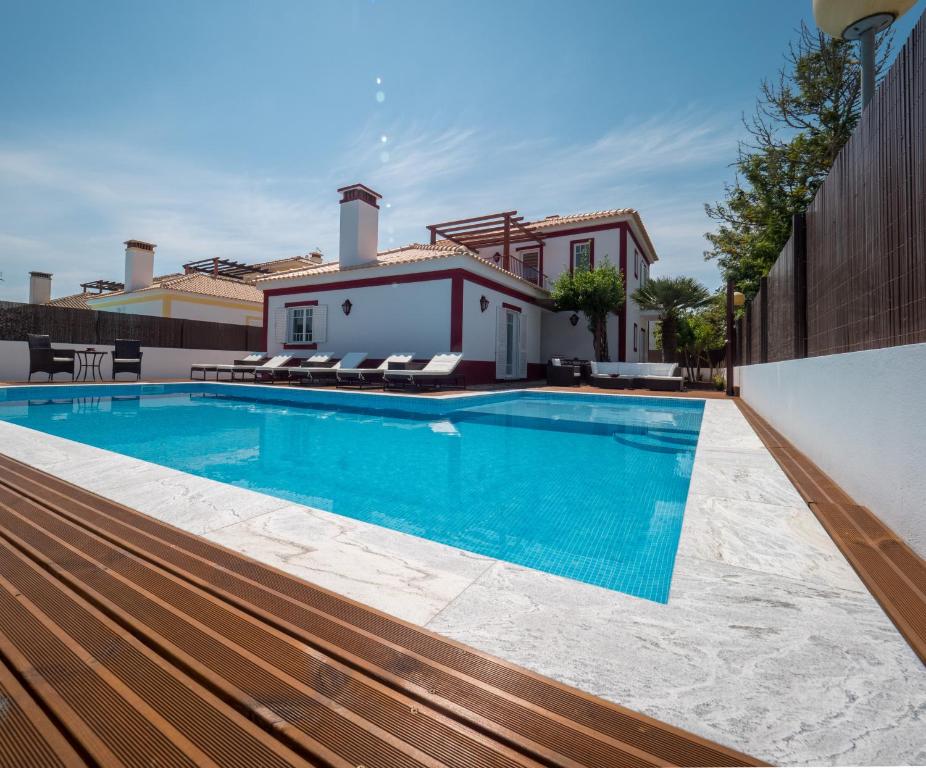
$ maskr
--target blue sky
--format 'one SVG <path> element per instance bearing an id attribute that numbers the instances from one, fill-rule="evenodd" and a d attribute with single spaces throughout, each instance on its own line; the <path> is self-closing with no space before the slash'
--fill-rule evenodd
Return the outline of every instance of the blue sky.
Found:
<path id="1" fill-rule="evenodd" d="M 26 300 L 28 270 L 54 271 L 53 296 L 76 292 L 80 282 L 100 278 L 122 280 L 122 241 L 132 237 L 158 243 L 156 271 L 167 272 L 192 259 L 219 256 L 254 261 L 293 255 L 319 247 L 329 256 L 337 256 L 337 186 L 360 181 L 384 194 L 380 231 L 382 249 L 425 239 L 427 223 L 514 208 L 531 217 L 628 206 L 640 210 L 662 260 L 654 274 L 692 274 L 714 288 L 720 280 L 714 264 L 703 261 L 704 202 L 717 199 L 731 174 L 742 113 L 751 111 L 759 81 L 775 72 L 801 18 L 812 23 L 810 0 L 758 0 L 559 2 L 476 2 L 378 0 L 231 2 L 0 0 L 0 272 L 0 299 Z M 896 27 L 900 44 L 926 5 L 922 0 Z"/>

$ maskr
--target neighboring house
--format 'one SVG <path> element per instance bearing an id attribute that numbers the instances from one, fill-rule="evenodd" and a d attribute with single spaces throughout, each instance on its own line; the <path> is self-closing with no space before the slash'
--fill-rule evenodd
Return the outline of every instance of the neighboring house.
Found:
<path id="1" fill-rule="evenodd" d="M 50 295 L 51 274 L 45 273 L 31 273 L 30 301 L 55 306 L 259 326 L 262 322 L 263 293 L 253 284 L 257 277 L 295 269 L 310 269 L 321 264 L 321 255 L 313 254 L 254 264 L 243 264 L 223 259 L 207 259 L 186 264 L 183 272 L 159 276 L 153 274 L 155 245 L 137 240 L 130 240 L 125 243 L 125 283 L 99 280 L 83 284 L 81 293 L 50 300 L 35 300 Z"/>
<path id="2" fill-rule="evenodd" d="M 446 350 L 464 353 L 463 371 L 471 383 L 542 377 L 547 359 L 555 355 L 592 358 L 592 341 L 585 318 L 551 310 L 550 282 L 565 270 L 591 269 L 607 260 L 619 267 L 625 276 L 628 297 L 645 281 L 656 254 L 638 213 L 632 209 L 619 209 L 526 222 L 512 211 L 429 226 L 432 241 L 378 253 L 379 194 L 361 184 L 341 188 L 339 261 L 259 277 L 255 284 L 264 291 L 264 324 L 269 354 L 290 350 L 295 356 L 317 348 L 343 354 L 349 351 L 366 351 L 375 362 L 394 352 L 411 352 L 421 359 Z M 630 298 L 618 316 L 611 317 L 608 329 L 612 360 L 647 360 L 648 339 L 646 321 Z"/>

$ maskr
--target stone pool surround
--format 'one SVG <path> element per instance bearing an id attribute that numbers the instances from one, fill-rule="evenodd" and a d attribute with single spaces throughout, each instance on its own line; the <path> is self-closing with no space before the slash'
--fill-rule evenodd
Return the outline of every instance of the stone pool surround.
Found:
<path id="1" fill-rule="evenodd" d="M 2 452 L 57 476 L 340 593 L 585 690 L 777 764 L 920 764 L 926 762 L 921 736 L 926 718 L 926 671 L 816 520 L 732 401 L 706 400 L 669 602 L 661 604 L 467 552 L 424 539 L 1 422 Z M 419 398 L 423 408 L 436 410 L 453 398 L 481 396 L 485 393 Z M 329 393 L 329 397 L 383 396 L 379 393 Z"/>

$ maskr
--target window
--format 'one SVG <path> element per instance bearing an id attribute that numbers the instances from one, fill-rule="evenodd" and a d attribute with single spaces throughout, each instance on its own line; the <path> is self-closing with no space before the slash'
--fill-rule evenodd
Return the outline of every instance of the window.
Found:
<path id="1" fill-rule="evenodd" d="M 570 265 L 571 272 L 586 270 L 590 270 L 594 268 L 593 244 L 593 240 L 587 239 L 588 240 L 572 241 L 570 245 L 571 254 Z"/>
<path id="2" fill-rule="evenodd" d="M 522 263 L 522 277 L 527 280 L 536 284 L 539 284 L 540 267 L 539 250 L 520 252 L 519 256 Z"/>
<path id="3" fill-rule="evenodd" d="M 638 250 L 634 247 L 634 276 L 637 277 L 639 276 L 639 254 Z"/>
<path id="4" fill-rule="evenodd" d="M 637 339 L 638 335 L 638 324 L 634 322 L 633 329 L 633 340 L 634 346 L 633 348 L 635 352 L 638 351 Z"/>
<path id="5" fill-rule="evenodd" d="M 325 341 L 325 337 L 327 313 L 327 306 L 312 305 L 310 306 L 299 306 L 286 308 L 286 327 L 285 342 L 291 344 L 305 344 Z"/>

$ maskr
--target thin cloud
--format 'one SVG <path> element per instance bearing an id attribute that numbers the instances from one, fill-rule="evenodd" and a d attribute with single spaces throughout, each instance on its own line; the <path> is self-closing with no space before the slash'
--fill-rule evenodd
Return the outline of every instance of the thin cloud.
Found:
<path id="1" fill-rule="evenodd" d="M 384 194 L 380 238 L 382 248 L 425 239 L 427 223 L 517 207 L 529 217 L 613 207 L 636 207 L 643 215 L 667 272 L 692 274 L 711 285 L 718 282 L 714 266 L 702 262 L 703 232 L 710 227 L 701 205 L 719 189 L 738 135 L 739 123 L 690 110 L 637 122 L 629 121 L 586 143 L 561 144 L 551 139 L 511 139 L 464 127 L 435 131 L 395 123 L 385 129 L 363 128 L 325 172 L 313 177 L 287 176 L 263 178 L 206 168 L 184 157 L 148 153 L 125 145 L 62 143 L 39 146 L 0 146 L 0 270 L 4 275 L 0 296 L 13 300 L 25 299 L 28 271 L 35 269 L 55 272 L 54 295 L 76 291 L 80 282 L 99 277 L 120 278 L 122 240 L 133 237 L 158 243 L 157 271 L 167 272 L 192 259 L 219 256 L 253 261 L 304 253 L 319 245 L 330 257 L 337 254 L 338 218 L 336 187 L 361 180 Z"/>

